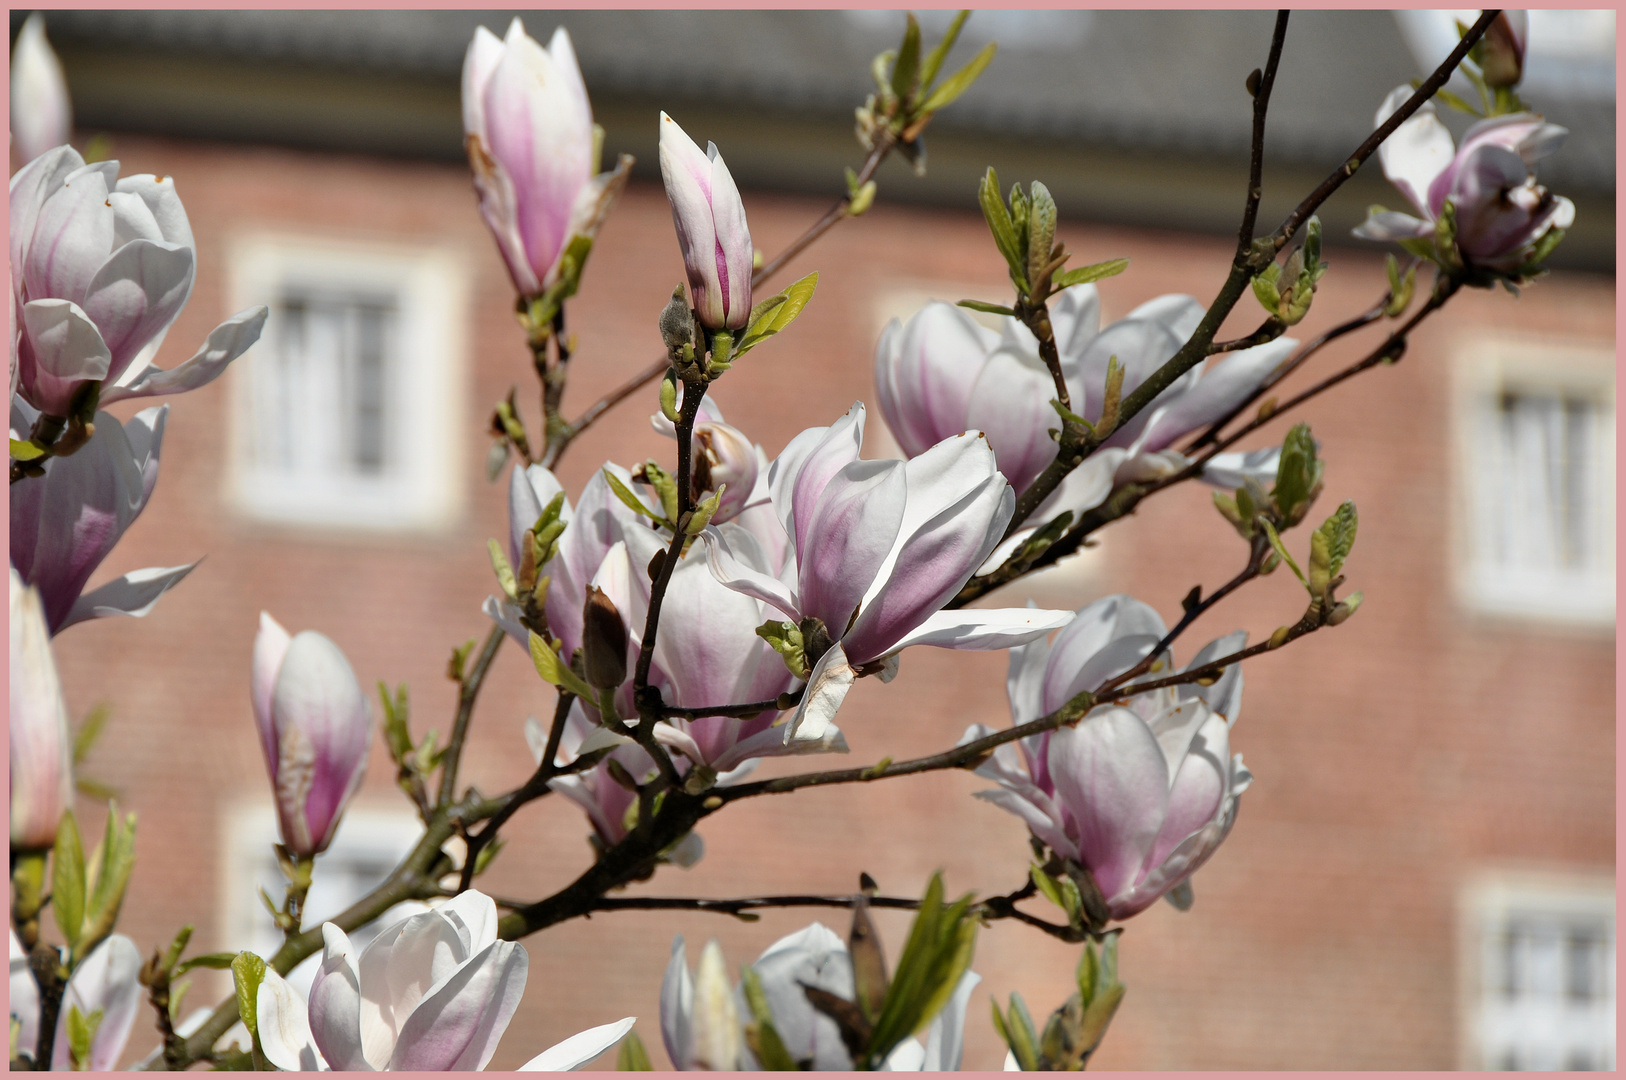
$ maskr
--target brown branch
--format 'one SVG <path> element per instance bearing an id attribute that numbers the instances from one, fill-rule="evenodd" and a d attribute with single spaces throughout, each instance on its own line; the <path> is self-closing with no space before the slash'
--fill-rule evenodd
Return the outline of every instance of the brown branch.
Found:
<path id="1" fill-rule="evenodd" d="M 500 627 L 493 625 L 473 666 L 459 680 L 459 702 L 450 739 L 442 758 L 438 804 L 449 805 L 454 799 L 459 765 L 474 707 L 492 662 L 506 634 Z"/>
<path id="2" fill-rule="evenodd" d="M 1268 104 L 1273 88 L 1283 48 L 1290 12 L 1286 9 L 1278 11 L 1266 65 L 1253 92 L 1254 101 L 1249 180 L 1243 217 L 1239 230 L 1237 253 L 1239 258 L 1246 257 L 1252 245 L 1258 210 L 1262 196 L 1262 178 L 1264 155 L 1264 141 Z"/>

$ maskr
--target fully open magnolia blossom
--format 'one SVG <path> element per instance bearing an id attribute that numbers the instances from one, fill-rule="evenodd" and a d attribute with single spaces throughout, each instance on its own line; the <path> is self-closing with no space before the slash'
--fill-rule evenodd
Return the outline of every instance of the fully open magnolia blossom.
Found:
<path id="1" fill-rule="evenodd" d="M 1239 755 L 1230 757 L 1228 735 L 1241 707 L 1241 666 L 1233 664 L 1214 684 L 1173 687 L 1136 695 L 1123 704 L 1097 706 L 1080 724 L 1001 745 L 976 772 L 1002 786 L 977 795 L 1018 815 L 1052 852 L 1090 871 L 1112 918 L 1127 919 L 1184 883 L 1214 852 L 1232 827 L 1240 795 L 1253 780 Z M 1153 608 L 1120 594 L 1091 603 L 1052 641 L 1036 641 L 1012 651 L 1007 686 L 1014 724 L 1022 724 L 1049 714 L 1077 695 L 1134 666 L 1158 644 L 1167 629 Z M 1240 631 L 1215 640 L 1199 652 L 1185 670 L 1192 670 L 1242 648 L 1246 635 Z M 991 734 L 992 729 L 980 724 L 967 729 L 962 743 Z M 1174 666 L 1167 652 L 1158 659 L 1164 674 Z"/>
<path id="2" fill-rule="evenodd" d="M 862 667 L 889 673 L 899 650 L 921 644 L 960 649 L 1000 649 L 1031 640 L 1069 622 L 1073 613 L 1027 609 L 943 609 L 996 546 L 1013 513 L 1014 497 L 985 439 L 973 432 L 951 436 L 909 461 L 859 459 L 865 413 L 859 402 L 831 427 L 807 429 L 793 439 L 769 469 L 770 498 L 794 553 L 781 567 L 753 534 L 735 522 L 705 530 L 712 572 L 728 587 L 759 600 L 801 627 L 811 669 L 805 694 L 785 729 L 785 742 L 821 738 Z"/>
<path id="3" fill-rule="evenodd" d="M 71 103 L 65 78 L 60 62 L 46 39 L 43 14 L 35 11 L 25 20 L 16 40 L 11 59 L 10 88 L 10 116 L 13 147 L 23 161 L 30 161 L 54 147 L 67 143 L 72 131 Z"/>
<path id="4" fill-rule="evenodd" d="M 516 16 L 502 40 L 483 27 L 477 29 L 466 53 L 462 75 L 462 109 L 466 146 L 483 217 L 494 236 L 519 294 L 536 296 L 558 281 L 562 256 L 573 236 L 595 237 L 628 174 L 630 158 L 612 172 L 596 173 L 597 139 L 587 92 L 567 30 L 558 27 L 546 49 L 528 35 Z"/>
<path id="5" fill-rule="evenodd" d="M 372 727 L 369 704 L 346 657 L 330 639 L 311 630 L 291 637 L 269 614 L 262 612 L 253 652 L 252 703 L 276 804 L 283 845 L 295 856 L 308 858 L 325 850 L 332 839 L 344 809 L 364 777 Z"/>
<path id="6" fill-rule="evenodd" d="M 77 966 L 68 980 L 62 999 L 51 1058 L 53 1071 L 111 1071 L 116 1067 L 146 995 L 138 979 L 143 957 L 132 939 L 115 933 L 95 947 Z M 16 1049 L 32 1055 L 39 1037 L 40 992 L 15 931 L 10 936 L 9 1015 L 17 1025 Z M 91 1039 L 88 1058 L 76 1065 L 71 1058 L 68 1028 L 69 1011 L 75 1009 L 87 1020 L 99 1011 L 100 1020 Z"/>
<path id="7" fill-rule="evenodd" d="M 715 144 L 708 143 L 705 152 L 664 112 L 660 113 L 659 160 L 690 287 L 692 305 L 702 325 L 712 330 L 745 328 L 751 307 L 753 250 L 741 196 Z"/>
<path id="8" fill-rule="evenodd" d="M 939 301 L 930 303 L 904 323 L 892 319 L 879 338 L 874 365 L 881 411 L 901 448 L 912 458 L 965 429 L 981 430 L 990 443 L 999 469 L 1017 492 L 1026 489 L 1057 456 L 1057 443 L 1048 433 L 1062 424 L 1052 404 L 1057 389 L 1031 332 L 1015 317 L 1000 317 L 998 331 L 982 326 L 963 308 Z M 1190 464 L 1172 445 L 1224 416 L 1288 358 L 1298 343 L 1286 337 L 1196 364 L 1074 470 L 1029 520 L 1036 527 L 1067 509 L 1077 514 L 1101 504 L 1117 485 L 1168 476 Z M 1128 395 L 1180 349 L 1202 319 L 1203 307 L 1190 296 L 1166 295 L 1139 306 L 1124 318 L 1101 330 L 1099 296 L 1094 284 L 1068 287 L 1051 304 L 1051 321 L 1073 412 L 1093 422 L 1101 416 L 1109 358 L 1115 357 L 1125 370 L 1122 393 Z M 1240 486 L 1242 475 L 1273 476 L 1277 450 L 1216 455 L 1203 478 L 1226 487 Z"/>
<path id="9" fill-rule="evenodd" d="M 191 293 L 195 271 L 194 238 L 172 179 L 141 175 L 119 179 L 116 160 L 87 164 L 71 146 L 60 146 L 33 160 L 12 177 L 10 187 L 10 262 L 14 320 L 12 390 L 41 412 L 66 418 L 89 383 L 100 383 L 99 403 L 188 391 L 209 383 L 258 339 L 269 309 L 262 306 L 242 311 L 212 331 L 202 349 L 185 363 L 164 372 L 149 363 Z"/>
<path id="10" fill-rule="evenodd" d="M 10 572 L 10 841 L 14 852 L 29 850 L 42 851 L 53 847 L 62 813 L 73 805 L 72 746 L 66 706 L 38 591 L 24 584 L 14 567 Z"/>
<path id="11" fill-rule="evenodd" d="M 324 957 L 305 1001 L 276 973 L 268 969 L 256 995 L 257 1031 L 267 1059 L 283 1070 L 389 1071 L 475 1071 L 484 1069 L 511 1021 L 525 988 L 529 956 L 520 944 L 497 939 L 497 909 L 490 897 L 472 889 L 385 929 L 357 955 L 347 935 L 333 923 L 323 923 Z M 569 1038 L 520 1067 L 526 1071 L 566 1071 L 587 1064 L 622 1038 L 635 1019 L 628 1018 Z"/>
<path id="12" fill-rule="evenodd" d="M 672 574 L 663 602 L 661 625 L 653 653 L 650 680 L 667 703 L 688 708 L 772 700 L 796 682 L 776 651 L 754 631 L 774 615 L 758 598 L 726 588 L 709 570 L 704 549 L 692 545 Z M 568 523 L 558 538 L 557 552 L 537 573 L 549 575 L 546 608 L 549 628 L 567 661 L 584 643 L 583 611 L 590 585 L 598 588 L 619 614 L 625 634 L 626 678 L 614 696 L 621 716 L 634 716 L 633 677 L 652 587 L 645 569 L 669 545 L 669 538 L 613 494 L 602 471 L 589 480 L 575 509 L 565 499 L 560 516 Z M 806 738 L 787 740 L 775 708 L 751 717 L 670 718 L 656 725 L 655 737 L 679 756 L 678 766 L 701 765 L 722 776 L 742 777 L 756 757 L 848 749 L 833 724 Z M 510 482 L 510 543 L 516 565 L 527 530 L 563 488 L 547 469 L 534 465 L 515 469 Z M 767 506 L 761 482 L 753 478 L 753 487 L 765 504 L 739 513 L 730 527 L 742 530 L 761 552 L 778 552 L 780 570 L 790 547 L 778 519 Z M 530 639 L 513 602 L 490 598 L 485 609 L 519 641 Z M 608 831 L 595 817 L 596 832 L 611 843 L 625 833 L 620 825 Z M 630 491 L 638 486 L 626 469 L 606 466 Z M 636 776 L 653 761 L 622 761 Z M 594 703 L 577 703 L 585 718 L 599 716 Z M 637 747 L 623 747 L 617 755 L 642 756 Z M 607 788 L 599 794 L 613 802 L 620 798 Z M 741 434 L 733 443 L 750 447 Z"/>
<path id="13" fill-rule="evenodd" d="M 1456 247 L 1466 262 L 1482 269 L 1512 271 L 1524 263 L 1531 248 L 1552 229 L 1567 230 L 1574 222 L 1574 204 L 1538 185 L 1532 172 L 1535 163 L 1558 149 L 1569 131 L 1528 112 L 1491 117 L 1470 127 L 1458 148 L 1430 104 L 1424 104 L 1378 148 L 1384 174 L 1415 208 L 1420 217 L 1376 207 L 1354 235 L 1373 240 L 1431 238 L 1448 201 L 1455 211 Z M 1408 85 L 1394 89 L 1376 112 L 1375 122 L 1381 124 L 1414 93 Z"/>
<path id="14" fill-rule="evenodd" d="M 851 957 L 841 937 L 817 922 L 770 945 L 751 966 L 759 980 L 778 1034 L 792 1059 L 815 1071 L 852 1071 L 853 1063 L 834 1020 L 814 1008 L 802 988 L 813 987 L 854 1002 L 856 996 Z M 696 974 L 690 975 L 683 937 L 677 935 L 661 990 L 662 1038 L 675 1069 L 758 1070 L 762 1068 L 744 1039 L 744 1028 L 752 1017 L 741 986 L 731 986 L 720 947 L 714 939 L 704 947 Z M 908 1037 L 890 1053 L 880 1068 L 890 1071 L 956 1071 L 961 1063 L 966 1008 L 981 976 L 967 970 L 960 978 L 951 997 L 928 1025 L 924 1042 Z"/>
<path id="15" fill-rule="evenodd" d="M 168 404 L 144 410 L 123 423 L 109 413 L 97 412 L 93 437 L 73 455 L 42 460 L 43 475 L 15 482 L 10 489 L 10 561 L 24 581 L 40 590 L 48 626 L 54 634 L 80 621 L 115 615 L 144 616 L 161 596 L 198 565 L 147 568 L 130 572 L 86 593 L 88 580 L 147 504 L 156 484 Z M 13 438 L 23 438 L 39 414 L 20 398 L 12 401 L 10 420 Z"/>

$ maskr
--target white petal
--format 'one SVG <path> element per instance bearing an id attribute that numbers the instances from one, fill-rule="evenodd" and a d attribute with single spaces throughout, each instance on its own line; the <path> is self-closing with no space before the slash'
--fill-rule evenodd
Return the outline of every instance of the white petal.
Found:
<path id="1" fill-rule="evenodd" d="M 594 1059 L 617 1044 L 634 1025 L 637 1017 L 628 1017 L 616 1022 L 592 1028 L 574 1035 L 551 1047 L 519 1067 L 517 1071 L 577 1071 L 592 1063 Z"/>
<path id="2" fill-rule="evenodd" d="M 119 615 L 142 617 L 148 615 L 160 597 L 199 565 L 199 561 L 184 566 L 165 568 L 156 567 L 133 571 L 80 596 L 59 629 L 90 619 Z"/>
<path id="3" fill-rule="evenodd" d="M 1074 617 L 1074 612 L 1028 608 L 1006 609 L 962 609 L 937 612 L 893 647 L 898 650 L 914 645 L 932 645 L 945 648 L 983 650 L 1007 648 L 1033 640 L 1070 623 Z"/>
<path id="4" fill-rule="evenodd" d="M 851 687 L 856 674 L 839 643 L 835 643 L 820 659 L 811 672 L 802 700 L 784 729 L 784 743 L 818 741 L 827 738 L 834 728 L 833 718 Z"/>

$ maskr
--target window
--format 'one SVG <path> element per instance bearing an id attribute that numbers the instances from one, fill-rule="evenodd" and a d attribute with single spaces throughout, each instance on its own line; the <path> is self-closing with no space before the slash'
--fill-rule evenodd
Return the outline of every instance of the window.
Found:
<path id="1" fill-rule="evenodd" d="M 422 835 L 421 823 L 412 812 L 351 807 L 346 813 L 328 850 L 316 858 L 312 887 L 306 899 L 303 926 L 308 930 L 344 911 L 384 880 Z M 224 868 L 225 940 L 268 958 L 282 945 L 283 934 L 275 925 L 259 893 L 262 888 L 280 908 L 288 884 L 277 863 L 274 847 L 278 840 L 275 812 L 268 804 L 240 806 L 226 816 L 229 831 L 224 835 Z M 379 919 L 349 935 L 358 951 L 383 928 L 424 905 L 408 903 L 398 905 Z M 287 978 L 303 996 L 307 993 L 322 955 L 318 953 L 299 964 Z"/>
<path id="2" fill-rule="evenodd" d="M 1615 1066 L 1615 898 L 1612 880 L 1514 877 L 1485 879 L 1469 889 L 1466 902 L 1465 974 L 1470 991 L 1465 1068 L 1504 1070 L 1613 1070 Z"/>
<path id="3" fill-rule="evenodd" d="M 1459 367 L 1465 508 L 1459 588 L 1469 608 L 1492 613 L 1612 627 L 1615 613 L 1615 409 L 1613 352 L 1542 343 L 1481 343 L 1464 351 Z"/>
<path id="4" fill-rule="evenodd" d="M 462 345 L 465 323 L 465 277 L 457 260 L 447 253 L 351 246 L 278 237 L 251 237 L 239 242 L 233 254 L 234 285 L 241 305 L 264 303 L 271 309 L 262 345 L 236 366 L 233 382 L 233 436 L 229 487 L 233 505 L 251 517 L 301 524 L 384 529 L 432 528 L 446 522 L 456 508 Z"/>

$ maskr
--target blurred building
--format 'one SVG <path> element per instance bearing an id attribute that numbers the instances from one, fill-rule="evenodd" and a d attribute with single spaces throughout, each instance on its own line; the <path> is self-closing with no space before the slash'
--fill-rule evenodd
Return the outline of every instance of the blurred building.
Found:
<path id="1" fill-rule="evenodd" d="M 1464 294 L 1418 331 L 1405 358 L 1281 419 L 1311 421 L 1329 464 L 1325 504 L 1354 498 L 1363 524 L 1347 573 L 1368 599 L 1357 619 L 1252 665 L 1236 742 L 1257 778 L 1227 845 L 1196 877 L 1192 911 L 1160 905 L 1131 921 L 1121 952 L 1128 997 L 1095 1063 L 1101 1068 L 1613 1068 L 1615 1055 L 1615 132 L 1613 12 L 1533 12 L 1527 99 L 1573 134 L 1541 174 L 1579 210 L 1550 277 L 1523 292 Z M 478 216 L 461 153 L 457 72 L 474 26 L 503 30 L 508 13 L 59 11 L 46 20 L 75 98 L 77 137 L 134 171 L 174 175 L 197 237 L 199 274 L 165 366 L 231 311 L 264 302 L 274 311 L 263 341 L 222 381 L 173 402 L 157 493 L 103 572 L 208 559 L 147 618 L 77 626 L 56 641 L 73 712 L 109 702 L 114 718 L 85 768 L 141 815 L 138 864 L 122 926 L 146 950 L 195 921 L 199 950 L 278 944 L 255 889 L 278 891 L 273 820 L 248 699 L 248 659 L 259 610 L 334 638 L 364 679 L 410 684 L 415 731 L 450 726 L 449 650 L 489 627 L 478 608 L 494 587 L 483 542 L 506 529 L 505 489 L 482 478 L 490 407 L 517 384 L 524 416 L 536 422 L 534 384 L 504 268 Z M 732 371 L 713 396 L 769 452 L 872 394 L 875 335 L 928 299 L 1001 298 L 1009 287 L 973 200 L 982 170 L 1050 186 L 1080 262 L 1129 255 L 1132 269 L 1100 287 L 1107 320 L 1163 292 L 1211 296 L 1227 269 L 1246 176 L 1247 72 L 1265 60 L 1269 13 L 1000 11 L 974 15 L 949 64 L 996 38 L 1001 52 L 976 88 L 932 123 L 926 176 L 889 162 L 876 206 L 795 260 L 784 277 L 820 269 L 819 294 L 794 328 Z M 579 342 L 566 408 L 573 414 L 661 354 L 655 318 L 682 271 L 655 165 L 656 109 L 721 147 L 744 192 L 755 242 L 771 257 L 826 208 L 862 154 L 850 135 L 873 55 L 897 42 L 899 12 L 574 12 L 525 14 L 534 36 L 569 26 L 609 151 L 637 155 L 635 178 L 602 234 L 569 320 Z M 967 796 L 986 784 L 958 772 L 760 800 L 704 824 L 705 859 L 629 890 L 658 896 L 848 891 L 866 870 L 890 893 L 915 893 L 941 867 L 952 891 L 1007 892 L 1025 880 L 1028 851 L 1020 821 Z M 1363 138 L 1385 93 L 1432 67 L 1453 41 L 1446 13 L 1309 12 L 1293 15 L 1271 112 L 1262 222 L 1278 219 Z M 513 1067 L 568 1033 L 632 1013 L 659 1063 L 658 987 L 673 935 L 720 938 L 733 965 L 816 917 L 843 929 L 840 913 L 794 911 L 749 924 L 706 914 L 607 913 L 529 938 L 530 988 L 493 1066 Z M 1071 606 L 1127 590 L 1173 618 L 1189 588 L 1228 580 L 1242 553 L 1203 491 L 1186 486 L 1151 500 L 1086 553 L 999 599 Z M 1002 656 L 916 649 L 892 686 L 860 684 L 841 714 L 856 763 L 939 751 L 972 723 L 1007 724 Z M 383 875 L 417 835 L 382 745 L 362 794 L 319 867 L 309 915 L 333 913 Z M 998 922 L 980 936 L 965 1066 L 999 1067 L 986 996 L 1020 991 L 1036 1012 L 1061 1004 L 1078 954 L 1022 926 Z M 516 787 L 532 770 L 521 722 L 550 713 L 550 696 L 517 648 L 504 648 L 477 713 L 463 775 L 486 793 Z M 483 887 L 523 902 L 551 894 L 589 865 L 586 821 L 557 797 L 522 811 Z M 1335 325 L 1383 295 L 1383 251 L 1343 240 L 1371 202 L 1397 202 L 1373 165 L 1325 207 L 1332 269 L 1299 338 Z M 574 444 L 559 473 L 574 492 L 600 463 L 669 453 L 647 422 L 653 391 L 622 406 Z M 1241 626 L 1258 636 L 1298 616 L 1303 594 L 1280 573 L 1203 617 L 1177 653 Z M 1360 337 L 1330 349 L 1294 382 L 1303 386 L 1373 347 Z M 218 1001 L 226 982 L 201 980 L 187 1007 Z M 894 958 L 907 920 L 880 916 Z M 129 1053 L 145 1054 L 157 1037 L 143 1017 Z M 892 452 L 877 414 L 869 454 Z M 1246 299 L 1225 334 L 1257 322 Z"/>

